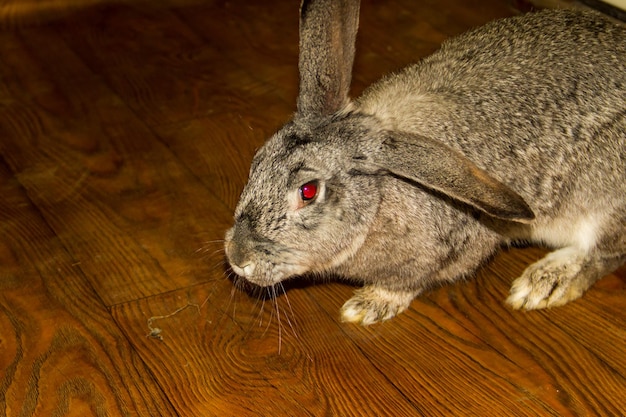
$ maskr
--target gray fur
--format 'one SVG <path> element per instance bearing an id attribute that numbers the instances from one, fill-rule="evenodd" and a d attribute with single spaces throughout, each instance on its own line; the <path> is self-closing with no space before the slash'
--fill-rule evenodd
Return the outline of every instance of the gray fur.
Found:
<path id="1" fill-rule="evenodd" d="M 301 18 L 300 89 L 297 114 L 263 146 L 254 158 L 249 179 L 236 209 L 234 226 L 226 233 L 226 253 L 234 272 L 263 287 L 302 274 L 332 274 L 365 284 L 342 308 L 342 319 L 367 324 L 394 317 L 427 287 L 469 275 L 503 245 L 522 240 L 556 249 L 529 268 L 513 284 L 508 302 L 512 307 L 531 309 L 562 305 L 581 296 L 596 280 L 618 268 L 626 259 L 626 29 L 593 12 L 551 10 L 496 21 L 444 43 L 438 52 L 374 84 L 353 102 L 348 97 L 358 16 L 358 2 L 325 0 L 303 3 Z M 320 191 L 311 203 L 301 200 L 299 186 L 315 179 Z"/>

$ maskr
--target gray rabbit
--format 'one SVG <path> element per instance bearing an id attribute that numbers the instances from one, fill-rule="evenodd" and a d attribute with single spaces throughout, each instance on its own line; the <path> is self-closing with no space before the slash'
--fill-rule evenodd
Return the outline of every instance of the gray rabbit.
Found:
<path id="1" fill-rule="evenodd" d="M 354 102 L 348 98 L 359 13 L 359 1 L 341 0 L 304 1 L 301 8 L 299 69 L 300 87 L 296 115 L 255 154 L 248 181 L 235 212 L 235 224 L 226 234 L 225 251 L 233 272 L 253 283 L 267 287 L 296 275 L 333 275 L 363 284 L 341 309 L 342 320 L 365 325 L 394 317 L 426 288 L 470 275 L 501 247 L 520 241 L 546 246 L 555 250 L 531 266 L 513 283 L 507 303 L 514 308 L 535 309 L 562 305 L 581 296 L 595 281 L 619 267 L 626 259 L 626 29 L 593 12 L 550 10 L 495 21 L 444 43 L 438 52 L 372 85 Z"/>

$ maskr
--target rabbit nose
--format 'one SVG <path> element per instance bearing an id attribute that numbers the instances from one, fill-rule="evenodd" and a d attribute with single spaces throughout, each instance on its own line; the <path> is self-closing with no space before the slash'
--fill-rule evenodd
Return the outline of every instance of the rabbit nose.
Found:
<path id="1" fill-rule="evenodd" d="M 254 272 L 255 268 L 255 263 L 247 258 L 246 252 L 239 247 L 233 242 L 231 241 L 226 243 L 225 247 L 226 251 L 226 255 L 232 269 L 237 275 L 247 278 L 251 277 Z"/>
<path id="2" fill-rule="evenodd" d="M 255 268 L 255 263 L 247 258 L 247 252 L 241 248 L 233 242 L 227 242 L 225 249 L 227 258 L 234 272 L 241 276 L 248 278 L 251 277 L 254 272 Z"/>

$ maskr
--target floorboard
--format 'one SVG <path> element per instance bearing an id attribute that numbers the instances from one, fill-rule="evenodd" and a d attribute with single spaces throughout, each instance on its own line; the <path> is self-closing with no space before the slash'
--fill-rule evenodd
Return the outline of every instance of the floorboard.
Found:
<path id="1" fill-rule="evenodd" d="M 54 416 L 58 415 L 105 416 L 143 415 L 148 416 L 172 416 L 173 412 L 166 395 L 155 381 L 138 353 L 131 346 L 85 278 L 80 266 L 56 237 L 36 207 L 32 205 L 19 182 L 12 177 L 4 163 L 0 163 L 1 196 L 0 205 L 0 222 L 3 237 L 0 243 L 0 409 L 5 416 Z"/>
<path id="2" fill-rule="evenodd" d="M 3 136 L 0 148 L 11 168 L 57 235 L 79 263 L 107 306 L 192 285 L 203 280 L 197 266 L 190 270 L 186 259 L 200 248 L 201 242 L 222 238 L 224 225 L 231 217 L 230 210 L 219 200 L 210 194 L 155 136 L 152 132 L 104 82 L 84 67 L 71 65 L 79 60 L 68 50 L 56 45 L 57 56 L 69 56 L 57 66 L 42 50 L 27 48 L 42 35 L 30 37 L 30 32 L 14 41 L 22 44 L 24 57 L 17 58 L 13 74 L 20 89 L 6 96 L 0 120 Z M 206 220 L 198 230 L 194 218 Z M 210 207 L 211 215 L 206 217 L 206 207 Z M 1 51 L 11 56 L 11 50 Z"/>

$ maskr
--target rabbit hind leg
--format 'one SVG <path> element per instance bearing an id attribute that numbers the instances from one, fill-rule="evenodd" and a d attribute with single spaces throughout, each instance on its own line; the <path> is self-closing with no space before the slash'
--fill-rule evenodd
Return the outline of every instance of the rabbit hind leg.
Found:
<path id="1" fill-rule="evenodd" d="M 609 239 L 604 239 L 605 243 L 598 246 L 589 251 L 582 250 L 576 247 L 566 247 L 550 253 L 537 262 L 529 266 L 519 278 L 513 282 L 507 302 L 513 309 L 538 309 L 563 305 L 578 298 L 599 279 L 612 272 L 626 261 L 626 238 L 622 236 L 613 236 Z"/>

